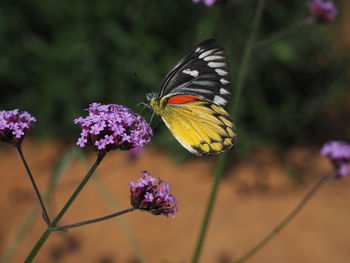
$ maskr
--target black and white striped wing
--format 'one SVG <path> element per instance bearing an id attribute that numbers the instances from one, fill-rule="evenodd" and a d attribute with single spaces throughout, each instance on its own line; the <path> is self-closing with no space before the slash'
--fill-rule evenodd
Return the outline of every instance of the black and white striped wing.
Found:
<path id="1" fill-rule="evenodd" d="M 181 59 L 178 63 L 175 64 L 162 81 L 161 86 L 161 91 L 158 97 L 170 97 L 179 94 L 190 94 L 200 96 L 220 106 L 225 106 L 228 102 L 230 96 L 231 88 L 228 66 L 228 60 L 222 47 L 218 46 L 215 40 L 211 39 L 202 42 L 195 48 Z"/>

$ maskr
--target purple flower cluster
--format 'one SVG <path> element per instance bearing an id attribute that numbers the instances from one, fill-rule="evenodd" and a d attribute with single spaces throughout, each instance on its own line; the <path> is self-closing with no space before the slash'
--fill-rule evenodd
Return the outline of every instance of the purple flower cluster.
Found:
<path id="1" fill-rule="evenodd" d="M 321 22 L 326 22 L 333 21 L 336 17 L 337 13 L 337 9 L 335 8 L 334 3 L 330 0 L 325 2 L 324 0 L 312 0 L 308 2 L 309 10 L 309 11 L 312 17 L 317 21 L 323 23 Z"/>
<path id="2" fill-rule="evenodd" d="M 80 117 L 74 120 L 75 123 L 80 125 L 82 130 L 81 135 L 77 142 L 77 146 L 84 147 L 90 146 L 97 151 L 108 151 L 114 149 L 130 150 L 135 147 L 140 147 L 149 142 L 152 135 L 153 135 L 152 130 L 144 118 L 130 110 L 130 109 L 124 106 L 114 104 L 102 105 L 99 103 L 91 103 L 88 109 L 89 114 L 86 118 Z"/>
<path id="3" fill-rule="evenodd" d="M 16 146 L 20 144 L 24 138 L 25 135 L 28 129 L 32 126 L 33 122 L 36 122 L 36 118 L 32 116 L 32 115 L 25 111 L 22 112 L 17 109 L 13 110 L 7 111 L 4 110 L 0 111 L 0 140 L 6 142 L 10 143 Z"/>
<path id="4" fill-rule="evenodd" d="M 207 6 L 211 6 L 214 5 L 217 0 L 192 0 L 193 3 L 197 3 L 202 2 Z"/>
<path id="5" fill-rule="evenodd" d="M 350 174 L 350 168 L 349 164 L 350 160 L 350 145 L 344 142 L 340 141 L 330 141 L 324 145 L 320 151 L 321 155 L 328 157 L 330 159 L 337 170 L 337 176 L 340 177 Z"/>
<path id="6" fill-rule="evenodd" d="M 142 171 L 143 177 L 139 179 L 137 183 L 129 182 L 131 195 L 130 197 L 131 201 L 131 205 L 136 209 L 147 211 L 155 215 L 159 215 L 161 214 L 166 216 L 170 215 L 174 217 L 176 210 L 177 212 L 176 200 L 174 196 L 170 192 L 170 188 L 169 184 L 162 180 L 157 180 L 151 176 L 149 174 L 147 171 Z"/>

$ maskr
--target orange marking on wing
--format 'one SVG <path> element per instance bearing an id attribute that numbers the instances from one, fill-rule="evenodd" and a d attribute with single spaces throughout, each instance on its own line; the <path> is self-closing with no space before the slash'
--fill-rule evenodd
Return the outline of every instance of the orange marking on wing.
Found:
<path id="1" fill-rule="evenodd" d="M 197 100 L 198 98 L 198 96 L 192 95 L 177 95 L 175 96 L 174 96 L 170 98 L 169 97 L 168 103 L 175 104 L 181 104 Z"/>

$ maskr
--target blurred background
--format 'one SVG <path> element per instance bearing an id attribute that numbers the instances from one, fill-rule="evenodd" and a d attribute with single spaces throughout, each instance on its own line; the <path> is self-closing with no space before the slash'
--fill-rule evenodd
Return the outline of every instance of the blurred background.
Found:
<path id="1" fill-rule="evenodd" d="M 209 7 L 201 3 L 194 4 L 191 0 L 133 1 L 72 1 L 50 0 L 12 1 L 0 0 L 0 107 L 7 110 L 17 108 L 31 112 L 38 121 L 24 145 L 42 188 L 47 186 L 48 176 L 55 167 L 58 158 L 76 142 L 80 128 L 73 124 L 73 119 L 86 114 L 83 110 L 92 102 L 113 103 L 126 105 L 149 120 L 152 112 L 136 105 L 146 101 L 145 93 L 159 90 L 161 81 L 172 65 L 199 42 L 208 38 L 215 38 L 229 56 L 232 82 L 235 82 L 243 50 L 249 34 L 257 0 L 222 0 Z M 302 26 L 281 38 L 268 42 L 263 42 L 276 33 L 302 23 L 309 17 L 307 1 L 279 1 L 267 0 L 237 114 L 233 116 L 238 132 L 237 150 L 232 154 L 210 233 L 206 244 L 202 262 L 231 262 L 256 242 L 290 210 L 321 172 L 331 168 L 327 161 L 318 156 L 318 150 L 323 143 L 331 139 L 350 141 L 350 66 L 350 2 L 345 0 L 334 1 L 339 13 L 334 22 Z M 125 207 L 128 197 L 127 182 L 137 178 L 141 169 L 160 171 L 157 175 L 173 184 L 182 208 L 178 219 L 165 219 L 143 214 L 126 216 L 139 241 L 147 262 L 188 262 L 193 249 L 212 180 L 212 171 L 216 157 L 201 159 L 191 157 L 175 140 L 160 120 L 152 122 L 156 132 L 151 144 L 135 157 L 125 152 L 111 154 L 100 178 Z M 348 203 L 336 199 L 340 192 L 350 198 L 344 184 L 326 189 L 297 226 L 292 226 L 279 241 L 269 245 L 266 252 L 256 256 L 251 262 L 345 262 L 350 256 L 342 241 L 350 239 L 350 231 L 341 231 L 350 217 Z M 115 221 L 69 232 L 64 238 L 58 235 L 45 247 L 37 262 L 137 262 L 135 254 Z M 0 225 L 0 252 L 8 246 L 25 216 L 36 201 L 17 157 L 11 148 L 3 147 L 1 153 L 3 189 L 0 215 L 7 218 Z M 110 210 L 103 198 L 99 202 L 93 198 L 99 195 L 92 185 L 67 217 L 69 223 L 102 215 Z M 86 169 L 73 161 L 69 178 L 65 177 L 53 201 L 53 212 L 60 207 Z M 38 220 L 32 230 L 9 262 L 21 262 L 41 233 L 43 223 Z M 326 231 L 325 225 L 332 222 L 330 215 L 342 214 L 344 225 L 339 222 Z M 126 178 L 107 176 L 116 172 L 125 174 Z M 168 236 L 170 240 L 166 247 L 163 240 Z M 110 228 L 117 230 L 112 238 Z M 310 225 L 313 233 L 305 233 Z M 317 215 L 319 225 L 313 222 Z M 260 215 L 262 222 L 256 223 Z"/>
<path id="2" fill-rule="evenodd" d="M 30 112 L 39 119 L 34 135 L 43 138 L 64 137 L 74 141 L 79 128 L 71 123 L 74 118 L 83 115 L 83 110 L 92 102 L 123 104 L 139 112 L 138 103 L 146 101 L 145 96 L 148 90 L 158 91 L 162 79 L 173 64 L 198 43 L 206 38 L 215 38 L 229 55 L 233 84 L 235 79 L 243 48 L 248 36 L 256 1 L 230 0 L 222 1 L 211 7 L 200 4 L 193 4 L 191 0 L 173 1 L 93 1 L 88 4 L 83 1 L 5 1 L 1 2 L 0 37 L 0 82 L 2 93 L 0 104 L 3 109 L 21 108 Z M 349 138 L 349 126 L 346 118 L 349 114 L 349 59 L 349 48 L 350 42 L 346 1 L 336 1 L 339 14 L 335 22 L 308 26 L 270 43 L 256 47 L 242 97 L 238 116 L 233 116 L 239 132 L 240 149 L 260 143 L 287 146 L 297 142 L 319 143 L 330 138 Z M 303 21 L 309 15 L 306 1 L 268 1 L 257 40 L 263 40 L 275 33 Z M 182 152 L 163 125 L 159 125 L 154 141 L 168 148 L 175 147 Z M 151 112 L 144 111 L 143 115 L 147 118 Z"/>

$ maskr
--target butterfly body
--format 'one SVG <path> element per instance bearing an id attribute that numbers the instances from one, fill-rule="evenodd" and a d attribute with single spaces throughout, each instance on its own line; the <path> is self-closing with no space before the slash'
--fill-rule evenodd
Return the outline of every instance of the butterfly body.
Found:
<path id="1" fill-rule="evenodd" d="M 222 48 L 218 47 L 214 40 L 208 40 L 201 43 L 193 50 L 177 63 L 173 67 L 163 80 L 161 92 L 158 94 L 152 93 L 147 96 L 150 105 L 156 114 L 160 115 L 166 125 L 180 144 L 192 153 L 198 156 L 216 154 L 233 146 L 236 135 L 234 125 L 229 115 L 223 108 L 227 103 L 230 95 L 229 88 L 230 89 L 227 62 Z"/>

